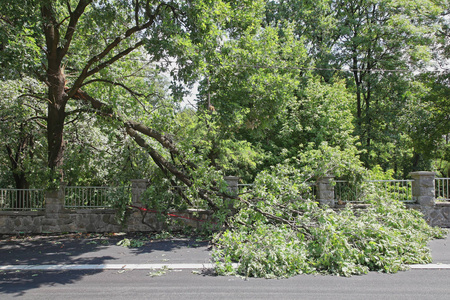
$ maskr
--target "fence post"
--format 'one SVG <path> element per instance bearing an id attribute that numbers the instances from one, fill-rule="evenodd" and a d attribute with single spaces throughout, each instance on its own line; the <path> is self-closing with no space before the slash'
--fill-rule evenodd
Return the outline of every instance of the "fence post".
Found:
<path id="1" fill-rule="evenodd" d="M 145 191 L 149 185 L 149 180 L 145 179 L 133 179 L 129 181 L 131 181 L 132 189 L 132 205 L 138 206 L 140 207 L 141 206 L 141 202 L 140 198 L 141 196 Z"/>
<path id="2" fill-rule="evenodd" d="M 149 214 L 147 215 L 142 211 L 138 209 L 133 209 L 129 212 L 131 213 L 127 220 L 126 226 L 127 232 L 146 231 L 159 231 L 163 229 L 164 224 L 157 219 L 154 214 Z M 150 181 L 147 179 L 133 179 L 129 181 L 131 181 L 132 205 L 138 208 L 143 207 L 141 197 L 150 184 Z"/>
<path id="3" fill-rule="evenodd" d="M 317 192 L 316 196 L 318 200 L 320 205 L 326 205 L 330 207 L 334 207 L 335 205 L 334 192 L 334 187 L 331 183 L 331 180 L 334 179 L 334 176 L 327 175 L 322 177 L 317 180 Z"/>
<path id="4" fill-rule="evenodd" d="M 435 206 L 435 173 L 426 171 L 420 171 L 418 172 L 411 172 L 410 175 L 413 179 L 412 186 L 412 198 L 415 202 L 421 206 Z"/>
<path id="5" fill-rule="evenodd" d="M 42 223 L 42 232 L 60 232 L 64 213 L 65 189 L 65 183 L 61 183 L 59 189 L 45 192 L 45 205 L 44 209 L 45 213 L 45 218 Z"/>
<path id="6" fill-rule="evenodd" d="M 66 184 L 61 182 L 60 187 L 60 188 L 56 190 L 46 191 L 45 194 L 45 214 L 48 216 L 53 216 L 56 214 L 58 214 L 63 211 L 64 207 L 65 193 L 65 188 Z"/>
<path id="7" fill-rule="evenodd" d="M 239 177 L 233 176 L 224 176 L 224 180 L 225 180 L 228 186 L 227 188 L 227 192 L 230 196 L 234 196 L 238 194 L 239 192 L 238 184 L 239 180 Z M 234 203 L 233 199 L 227 199 L 226 202 L 228 208 L 231 209 L 233 208 L 234 204 Z"/>

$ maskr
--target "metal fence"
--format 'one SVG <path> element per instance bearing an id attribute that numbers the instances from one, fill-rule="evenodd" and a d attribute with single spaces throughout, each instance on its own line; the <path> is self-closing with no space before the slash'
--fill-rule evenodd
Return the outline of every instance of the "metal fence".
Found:
<path id="1" fill-rule="evenodd" d="M 340 180 L 336 180 L 334 189 L 335 199 L 338 203 L 364 203 L 375 199 L 380 196 L 389 198 L 404 202 L 413 202 L 412 195 L 412 184 L 413 180 L 368 180 L 358 184 L 354 184 L 347 181 Z"/>
<path id="2" fill-rule="evenodd" d="M 413 202 L 412 197 L 412 184 L 413 180 L 371 180 L 356 184 L 347 181 L 339 180 L 335 180 L 334 193 L 336 203 L 363 203 L 377 198 L 375 197 L 383 196 L 405 202 Z M 130 187 L 84 187 L 66 186 L 64 189 L 65 197 L 64 206 L 67 208 L 83 208 L 87 209 L 98 208 L 112 208 L 114 203 L 120 197 L 126 197 L 131 198 L 131 192 Z M 44 209 L 45 198 L 43 189 L 0 189 L 0 210 L 19 211 L 36 211 Z M 450 178 L 435 178 L 435 193 L 437 201 L 450 201 Z M 316 185 L 311 185 L 311 190 L 307 192 L 301 197 L 314 199 L 316 194 Z M 195 208 L 202 208 L 206 207 L 206 203 L 199 198 L 192 203 Z M 238 184 L 238 189 L 242 192 L 253 187 L 253 184 Z M 171 187 L 175 190 L 182 189 L 186 187 Z"/>
<path id="3" fill-rule="evenodd" d="M 44 209 L 44 189 L 0 189 L 0 210 L 26 211 L 35 211 Z"/>
<path id="4" fill-rule="evenodd" d="M 67 208 L 93 209 L 94 208 L 112 208 L 115 200 L 119 197 L 130 197 L 128 187 L 91 187 L 69 186 L 65 186 L 64 189 L 65 198 L 64 201 L 64 206 Z"/>
<path id="5" fill-rule="evenodd" d="M 341 180 L 335 180 L 334 183 L 335 184 L 334 189 L 334 197 L 337 204 L 345 203 L 350 202 L 350 203 L 359 202 L 363 202 L 362 198 L 362 191 L 361 186 L 357 185 L 355 185 L 347 181 Z"/>
<path id="6" fill-rule="evenodd" d="M 437 201 L 450 201 L 450 178 L 435 178 L 435 197 Z"/>

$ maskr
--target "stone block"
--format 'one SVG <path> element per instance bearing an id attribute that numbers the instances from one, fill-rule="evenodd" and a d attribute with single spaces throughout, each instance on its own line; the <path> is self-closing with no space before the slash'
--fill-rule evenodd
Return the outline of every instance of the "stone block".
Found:
<path id="1" fill-rule="evenodd" d="M 42 225 L 45 226 L 56 226 L 57 224 L 57 219 L 51 218 L 46 218 L 42 220 Z"/>
<path id="2" fill-rule="evenodd" d="M 423 206 L 433 206 L 435 204 L 435 200 L 434 197 L 430 196 L 420 196 L 422 197 L 418 197 L 417 200 L 418 204 L 422 205 Z"/>
<path id="3" fill-rule="evenodd" d="M 22 225 L 21 218 L 15 218 L 14 220 L 14 224 L 16 227 L 20 227 Z"/>

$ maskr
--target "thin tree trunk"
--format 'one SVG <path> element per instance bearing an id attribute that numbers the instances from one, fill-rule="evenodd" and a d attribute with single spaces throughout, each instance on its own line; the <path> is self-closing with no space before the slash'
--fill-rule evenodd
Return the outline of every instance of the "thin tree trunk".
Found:
<path id="1" fill-rule="evenodd" d="M 15 183 L 15 188 L 19 190 L 29 189 L 29 183 L 26 177 L 26 174 L 22 167 L 22 163 L 21 158 L 28 149 L 26 148 L 31 146 L 32 140 L 32 136 L 27 136 L 21 140 L 19 144 L 15 154 L 14 153 L 10 146 L 6 146 L 6 148 L 11 165 L 11 169 L 13 174 L 13 178 Z M 17 208 L 21 208 L 28 207 L 29 203 L 26 203 L 28 197 L 26 197 L 27 191 L 17 191 L 14 207 Z"/>

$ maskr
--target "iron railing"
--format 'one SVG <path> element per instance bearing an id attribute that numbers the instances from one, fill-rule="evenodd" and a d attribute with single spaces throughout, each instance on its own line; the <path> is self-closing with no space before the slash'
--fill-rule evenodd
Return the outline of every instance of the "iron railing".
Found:
<path id="1" fill-rule="evenodd" d="M 435 197 L 437 201 L 450 201 L 450 178 L 435 178 Z"/>
<path id="2" fill-rule="evenodd" d="M 364 203 L 373 200 L 381 196 L 388 197 L 403 202 L 413 202 L 412 195 L 412 184 L 413 180 L 368 180 L 358 184 L 353 184 L 347 181 L 341 180 L 336 180 L 334 190 L 335 200 L 339 203 Z"/>
<path id="3" fill-rule="evenodd" d="M 345 203 L 350 203 L 363 202 L 362 197 L 362 191 L 361 186 L 357 185 L 355 185 L 347 181 L 343 180 L 334 180 L 334 196 L 335 200 L 338 204 Z"/>
<path id="4" fill-rule="evenodd" d="M 126 193 L 126 190 L 122 190 L 122 188 L 110 187 L 105 187 L 71 186 L 65 186 L 64 189 L 65 199 L 64 203 L 64 207 L 69 208 L 89 209 L 100 208 L 112 208 L 114 203 L 114 199 L 113 195 L 121 192 Z"/>
<path id="5" fill-rule="evenodd" d="M 0 210 L 23 211 L 36 211 L 44 209 L 44 189 L 0 189 Z"/>
<path id="6" fill-rule="evenodd" d="M 404 202 L 413 202 L 412 195 L 412 184 L 413 180 L 371 180 L 365 181 L 359 184 L 353 184 L 347 181 L 341 180 L 334 180 L 334 187 L 335 201 L 338 203 L 363 203 L 375 199 L 381 195 Z M 66 186 L 64 189 L 65 197 L 64 206 L 67 208 L 83 208 L 87 209 L 100 208 L 112 208 L 115 200 L 118 196 L 125 197 L 130 197 L 130 191 L 129 187 L 84 187 Z M 0 189 L 0 210 L 17 211 L 36 211 L 44 209 L 45 198 L 43 189 Z M 450 201 L 450 178 L 435 178 L 435 197 L 437 201 Z M 311 184 L 311 190 L 306 193 L 303 197 L 315 199 L 316 186 Z M 198 199 L 193 201 L 194 208 L 202 208 L 206 207 L 205 201 Z M 237 184 L 240 191 L 251 188 L 254 184 Z M 171 189 L 183 189 L 186 187 L 176 186 Z"/>

